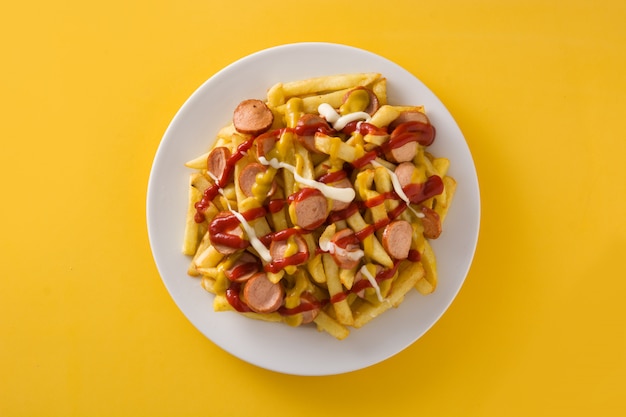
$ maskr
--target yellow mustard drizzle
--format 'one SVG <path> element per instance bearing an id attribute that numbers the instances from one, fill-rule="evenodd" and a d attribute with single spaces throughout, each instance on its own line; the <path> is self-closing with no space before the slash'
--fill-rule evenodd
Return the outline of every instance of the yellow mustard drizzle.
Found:
<path id="1" fill-rule="evenodd" d="M 363 89 L 358 89 L 351 92 L 344 103 L 343 103 L 339 109 L 339 114 L 344 115 L 351 113 L 363 111 L 367 108 L 370 102 L 370 97 L 367 91 Z"/>
<path id="2" fill-rule="evenodd" d="M 255 198 L 260 201 L 264 201 L 266 198 L 269 192 L 277 170 L 269 165 L 266 171 L 257 174 L 255 178 L 255 182 L 252 187 L 252 192 Z"/>
<path id="3" fill-rule="evenodd" d="M 337 159 L 339 153 L 340 147 L 343 142 L 340 137 L 331 137 L 331 142 L 330 146 L 329 155 L 331 159 Z"/>
<path id="4" fill-rule="evenodd" d="M 285 308 L 294 308 L 300 305 L 300 298 L 302 293 L 309 287 L 310 283 L 304 271 L 299 269 L 294 275 L 295 281 L 294 287 L 287 291 L 285 298 Z M 292 326 L 297 326 L 301 324 L 302 320 L 302 314 L 294 314 L 296 315 L 284 316 L 284 322 Z"/>
<path id="5" fill-rule="evenodd" d="M 286 104 L 284 119 L 286 126 L 290 128 L 294 128 L 299 120 L 303 113 L 303 102 L 301 98 L 294 97 L 288 100 Z"/>
<path id="6" fill-rule="evenodd" d="M 214 285 L 213 287 L 215 292 L 218 294 L 225 294 L 226 291 L 230 284 L 230 282 L 226 276 L 224 270 L 229 268 L 233 264 L 228 262 L 230 261 L 228 260 L 220 262 L 218 266 L 218 270 Z"/>

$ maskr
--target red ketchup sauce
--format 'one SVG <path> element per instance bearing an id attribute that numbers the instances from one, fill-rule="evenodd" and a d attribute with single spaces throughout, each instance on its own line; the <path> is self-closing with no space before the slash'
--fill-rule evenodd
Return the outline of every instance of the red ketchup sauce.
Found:
<path id="1" fill-rule="evenodd" d="M 368 279 L 363 279 L 353 284 L 352 289 L 338 293 L 331 297 L 328 301 L 331 303 L 336 303 L 346 299 L 349 294 L 353 293 L 357 293 L 364 289 L 372 287 L 372 285 Z M 383 269 L 374 277 L 377 284 L 379 284 L 384 281 L 392 278 L 396 273 L 400 262 L 396 261 L 393 267 L 388 269 Z"/>
<path id="2" fill-rule="evenodd" d="M 244 303 L 240 296 L 241 285 L 240 283 L 232 282 L 226 290 L 225 296 L 229 304 L 237 311 L 242 313 L 246 312 L 250 312 L 252 311 L 246 303 Z"/>
<path id="3" fill-rule="evenodd" d="M 276 273 L 289 266 L 295 265 L 299 265 L 304 263 L 308 260 L 309 256 L 308 251 L 302 251 L 295 254 L 282 259 L 275 259 L 270 262 L 264 266 L 265 271 L 269 272 Z"/>
<path id="4" fill-rule="evenodd" d="M 258 271 L 260 265 L 256 262 L 246 262 L 248 263 L 243 263 L 233 268 L 228 276 L 229 280 L 234 281 L 248 274 Z"/>
<path id="5" fill-rule="evenodd" d="M 393 149 L 399 148 L 410 142 L 414 141 L 424 146 L 428 146 L 433 143 L 435 136 L 435 130 L 433 125 L 425 123 L 413 121 L 408 121 L 397 126 L 391 133 L 390 139 L 382 145 L 371 150 L 351 163 L 357 169 L 362 168 L 377 157 L 383 155 Z M 370 133 L 377 135 L 383 135 L 388 134 L 386 130 L 379 128 L 368 123 L 363 122 L 359 124 L 359 133 L 364 134 Z M 356 126 L 347 125 L 344 131 L 355 132 Z"/>

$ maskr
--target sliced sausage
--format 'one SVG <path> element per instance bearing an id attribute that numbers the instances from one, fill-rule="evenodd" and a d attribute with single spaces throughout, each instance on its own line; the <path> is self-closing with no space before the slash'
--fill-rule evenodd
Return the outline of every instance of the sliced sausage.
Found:
<path id="1" fill-rule="evenodd" d="M 236 130 L 241 133 L 248 134 L 257 135 L 268 130 L 272 125 L 274 118 L 272 111 L 269 108 L 263 101 L 256 99 L 248 99 L 241 102 L 236 108 L 233 115 L 233 123 Z"/>
<path id="2" fill-rule="evenodd" d="M 244 282 L 251 278 L 255 274 L 259 271 L 259 259 L 249 252 L 244 251 L 230 267 L 224 270 L 225 275 L 230 281 L 239 282 Z"/>
<path id="3" fill-rule="evenodd" d="M 328 216 L 328 202 L 325 196 L 318 190 L 308 191 L 312 189 L 306 189 L 307 193 L 303 194 L 303 197 L 294 199 L 293 206 L 293 211 L 295 216 L 294 223 L 303 229 L 310 230 L 314 229 L 322 225 Z"/>
<path id="4" fill-rule="evenodd" d="M 274 240 L 270 243 L 270 247 L 269 249 L 272 262 L 276 263 L 280 263 L 284 261 L 287 257 L 285 255 L 288 248 L 288 240 Z M 297 253 L 303 260 L 302 264 L 308 260 L 309 251 L 308 246 L 305 239 L 301 236 L 297 234 L 292 237 L 296 244 L 298 249 Z M 296 254 L 292 254 L 288 256 L 293 256 Z"/>
<path id="5" fill-rule="evenodd" d="M 278 135 L 274 132 L 268 132 L 261 135 L 256 138 L 254 143 L 256 150 L 257 158 L 266 157 L 269 152 L 273 149 L 276 143 L 279 139 Z"/>
<path id="6" fill-rule="evenodd" d="M 254 197 L 253 187 L 256 183 L 256 178 L 258 174 L 266 172 L 267 170 L 266 166 L 259 163 L 252 163 L 245 166 L 241 171 L 238 178 L 240 188 L 246 197 Z M 274 194 L 277 186 L 273 181 L 267 195 L 268 197 Z"/>
<path id="7" fill-rule="evenodd" d="M 312 114 L 303 114 L 297 122 L 295 129 L 298 141 L 309 151 L 315 153 L 320 153 L 315 146 L 315 133 L 318 131 L 326 132 L 330 130 L 330 127 L 325 119 L 320 116 Z"/>
<path id="8" fill-rule="evenodd" d="M 392 162 L 397 163 L 412 161 L 417 153 L 418 147 L 418 143 L 415 141 L 410 141 L 398 147 L 392 147 L 385 151 L 385 156 L 387 160 Z"/>
<path id="9" fill-rule="evenodd" d="M 249 245 L 249 241 L 244 240 L 244 232 L 241 227 L 239 221 L 229 212 L 220 212 L 211 221 L 209 225 L 209 236 L 211 243 L 218 252 L 224 255 L 230 255 L 241 249 L 245 248 Z"/>
<path id="10" fill-rule="evenodd" d="M 374 92 L 370 89 L 363 86 L 359 86 L 349 91 L 344 95 L 343 100 L 343 104 L 347 101 L 351 95 L 360 91 L 365 91 L 368 96 L 368 103 L 366 107 L 362 109 L 354 110 L 352 111 L 363 111 L 371 115 L 373 115 L 380 107 L 378 98 Z"/>
<path id="11" fill-rule="evenodd" d="M 416 169 L 416 166 L 411 162 L 403 162 L 396 166 L 394 172 L 402 188 L 411 183 Z"/>
<path id="12" fill-rule="evenodd" d="M 301 294 L 300 300 L 301 304 L 308 308 L 302 312 L 302 324 L 307 324 L 313 322 L 318 315 L 320 311 L 320 302 L 311 294 L 306 292 Z"/>
<path id="13" fill-rule="evenodd" d="M 421 219 L 424 230 L 423 234 L 426 238 L 431 239 L 437 239 L 440 235 L 442 231 L 442 226 L 439 214 L 435 211 L 425 206 L 421 206 L 421 213 L 425 214 Z"/>
<path id="14" fill-rule="evenodd" d="M 230 158 L 231 154 L 229 149 L 225 147 L 217 147 L 212 149 L 207 159 L 207 170 L 211 173 L 213 177 L 223 181 L 222 177 L 227 166 L 228 159 Z"/>
<path id="15" fill-rule="evenodd" d="M 279 283 L 274 283 L 270 281 L 265 273 L 257 273 L 248 280 L 244 285 L 242 293 L 242 300 L 249 306 L 251 310 L 260 313 L 271 313 L 277 310 L 282 305 L 284 296 L 284 291 L 282 287 Z"/>
<path id="16" fill-rule="evenodd" d="M 363 274 L 360 269 L 355 275 L 354 283 L 352 288 L 359 287 L 360 287 L 359 282 L 363 280 L 365 280 L 369 281 L 367 277 L 363 276 Z M 357 296 L 361 298 L 365 298 L 365 290 L 367 287 L 364 288 L 356 292 Z M 383 267 L 379 265 L 375 265 L 375 272 L 374 277 L 383 270 Z"/>
<path id="17" fill-rule="evenodd" d="M 349 207 L 351 203 L 349 202 L 345 202 L 337 200 L 332 200 L 331 211 L 338 211 L 343 210 Z M 348 178 L 344 178 L 336 182 L 328 184 L 333 187 L 342 188 L 353 188 L 352 182 Z"/>
<path id="18" fill-rule="evenodd" d="M 354 268 L 359 264 L 361 256 L 358 256 L 360 251 L 360 247 L 352 229 L 346 228 L 335 233 L 331 239 L 331 241 L 334 245 L 334 249 L 331 254 L 336 264 L 343 269 L 350 269 Z"/>
<path id="19" fill-rule="evenodd" d="M 399 116 L 388 125 L 388 131 L 391 132 L 400 124 L 413 121 L 427 124 L 431 124 L 426 114 L 415 110 L 410 110 L 408 111 L 401 112 Z"/>
<path id="20" fill-rule="evenodd" d="M 404 220 L 394 220 L 385 227 L 382 234 L 382 244 L 384 248 L 391 257 L 395 259 L 407 259 L 411 245 L 413 230 L 411 224 Z"/>

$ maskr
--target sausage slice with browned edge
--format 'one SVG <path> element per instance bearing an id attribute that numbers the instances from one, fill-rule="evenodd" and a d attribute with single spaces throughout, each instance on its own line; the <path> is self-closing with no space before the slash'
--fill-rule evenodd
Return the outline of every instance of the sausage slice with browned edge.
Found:
<path id="1" fill-rule="evenodd" d="M 370 89 L 363 86 L 359 86 L 351 90 L 346 93 L 343 98 L 343 103 L 347 102 L 353 94 L 367 94 L 368 99 L 367 103 L 365 107 L 361 109 L 346 109 L 349 111 L 363 111 L 371 115 L 373 115 L 378 110 L 380 106 L 378 98 L 376 94 Z"/>
<path id="2" fill-rule="evenodd" d="M 212 246 L 221 254 L 226 255 L 230 255 L 248 246 L 249 242 L 244 239 L 244 232 L 241 227 L 239 222 L 233 216 L 231 212 L 220 212 L 212 219 L 209 225 L 209 236 Z M 229 220 L 226 222 L 223 220 Z"/>
<path id="3" fill-rule="evenodd" d="M 308 307 L 302 311 L 302 324 L 307 324 L 313 322 L 318 315 L 320 311 L 320 303 L 311 293 L 307 292 L 303 292 L 300 297 L 301 305 Z"/>
<path id="4" fill-rule="evenodd" d="M 427 124 L 431 124 L 426 114 L 415 110 L 405 111 L 401 112 L 399 116 L 390 123 L 388 127 L 388 131 L 391 132 L 400 124 L 408 122 L 418 122 Z"/>
<path id="5" fill-rule="evenodd" d="M 272 111 L 269 108 L 263 101 L 256 99 L 248 99 L 241 102 L 236 108 L 233 115 L 233 123 L 236 130 L 241 133 L 248 134 L 257 135 L 268 130 L 272 125 L 274 118 Z"/>
<path id="6" fill-rule="evenodd" d="M 320 116 L 312 114 L 305 114 L 300 117 L 295 127 L 298 141 L 309 151 L 315 153 L 321 153 L 315 146 L 315 133 L 318 131 L 325 131 L 330 129 L 330 128 L 326 120 Z"/>
<path id="7" fill-rule="evenodd" d="M 244 282 L 251 278 L 255 274 L 259 271 L 259 261 L 257 257 L 247 251 L 243 251 L 236 261 L 228 268 L 224 270 L 224 273 L 229 280 L 235 282 Z"/>
<path id="8" fill-rule="evenodd" d="M 421 212 L 425 215 L 421 219 L 424 230 L 423 233 L 426 238 L 431 239 L 437 239 L 440 235 L 442 231 L 442 226 L 439 214 L 435 211 L 425 206 L 421 206 Z"/>
<path id="9" fill-rule="evenodd" d="M 227 166 L 228 160 L 230 158 L 231 154 L 229 149 L 225 147 L 215 147 L 209 154 L 207 161 L 207 169 L 215 179 L 219 180 L 223 180 L 222 176 Z"/>
<path id="10" fill-rule="evenodd" d="M 241 190 L 246 197 L 251 197 L 256 195 L 253 192 L 253 187 L 256 183 L 256 178 L 258 174 L 264 173 L 268 170 L 265 166 L 259 163 L 252 163 L 245 166 L 241 171 L 238 178 L 239 182 L 239 186 Z M 275 191 L 277 186 L 273 181 L 270 187 L 266 196 L 268 197 L 272 195 Z"/>
<path id="11" fill-rule="evenodd" d="M 385 151 L 385 155 L 386 159 L 392 162 L 397 163 L 412 161 L 417 153 L 418 147 L 418 143 L 415 141 L 410 141 L 398 147 L 392 147 Z"/>
<path id="12" fill-rule="evenodd" d="M 399 260 L 407 258 L 410 251 L 413 231 L 411 224 L 407 221 L 403 220 L 394 220 L 385 227 L 382 234 L 382 244 L 384 248 L 391 257 Z"/>
<path id="13" fill-rule="evenodd" d="M 266 157 L 269 152 L 273 149 L 276 143 L 279 139 L 278 134 L 275 132 L 271 131 L 264 134 L 260 135 L 255 139 L 254 144 L 256 151 L 257 158 Z"/>
<path id="14" fill-rule="evenodd" d="M 281 285 L 273 282 L 269 280 L 266 274 L 261 272 L 256 274 L 249 279 L 244 285 L 242 293 L 242 299 L 254 312 L 267 314 L 274 312 L 279 309 L 283 302 L 284 295 L 284 291 Z"/>
<path id="15" fill-rule="evenodd" d="M 402 188 L 409 184 L 411 184 L 413 180 L 413 176 L 417 167 L 411 162 L 404 162 L 399 164 L 398 164 L 394 170 L 394 172 Z"/>
<path id="16" fill-rule="evenodd" d="M 318 190 L 314 189 L 301 197 L 294 199 L 293 205 L 293 209 L 295 217 L 293 220 L 296 225 L 307 230 L 312 230 L 323 224 L 328 215 L 328 202 L 325 196 Z"/>
<path id="17" fill-rule="evenodd" d="M 333 187 L 340 188 L 353 188 L 352 182 L 348 178 L 344 178 L 340 180 L 333 183 L 329 183 L 328 185 Z M 349 207 L 351 203 L 332 199 L 331 211 L 340 211 L 345 209 Z"/>
<path id="18" fill-rule="evenodd" d="M 286 256 L 287 249 L 289 248 L 288 240 L 285 239 L 281 240 L 272 240 L 269 249 L 270 254 L 273 263 L 281 264 L 289 256 Z M 297 246 L 297 253 L 288 255 L 291 256 L 299 255 L 301 262 L 298 262 L 298 264 L 308 261 L 309 250 L 306 242 L 304 238 L 298 234 L 296 234 L 291 237 Z"/>
<path id="19" fill-rule="evenodd" d="M 351 269 L 356 267 L 360 261 L 360 257 L 355 256 L 360 247 L 352 229 L 348 228 L 337 231 L 332 237 L 331 240 L 335 245 L 336 249 L 331 254 L 338 267 L 344 269 Z"/>

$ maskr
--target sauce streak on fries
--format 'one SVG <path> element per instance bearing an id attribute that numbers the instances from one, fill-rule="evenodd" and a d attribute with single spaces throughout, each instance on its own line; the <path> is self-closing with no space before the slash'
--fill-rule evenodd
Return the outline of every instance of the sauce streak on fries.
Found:
<path id="1" fill-rule="evenodd" d="M 438 238 L 456 188 L 456 181 L 447 174 L 450 161 L 427 152 L 437 135 L 422 106 L 391 105 L 387 103 L 386 79 L 377 73 L 354 73 L 329 76 L 276 84 L 269 89 L 265 100 L 247 99 L 234 110 L 233 123 L 221 129 L 211 151 L 186 163 L 194 171 L 190 176 L 188 205 L 183 252 L 191 257 L 188 274 L 201 279 L 203 288 L 214 294 L 214 310 L 235 311 L 252 318 L 286 323 L 292 327 L 312 323 L 338 339 L 348 337 L 350 327 L 359 328 L 391 307 L 397 307 L 413 287 L 423 294 L 433 293 L 437 284 L 436 259 L 428 240 Z"/>

